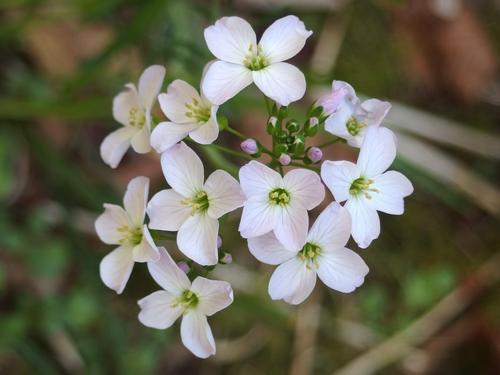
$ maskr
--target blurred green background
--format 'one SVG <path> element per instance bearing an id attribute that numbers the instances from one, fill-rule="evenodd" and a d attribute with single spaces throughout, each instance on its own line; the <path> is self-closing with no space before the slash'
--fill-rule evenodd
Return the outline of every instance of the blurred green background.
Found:
<path id="1" fill-rule="evenodd" d="M 171 1 L 95 0 L 1 0 L 0 7 L 0 374 L 305 374 L 489 374 L 500 373 L 500 239 L 499 232 L 500 86 L 498 78 L 498 53 L 500 49 L 500 1 L 418 0 Z M 272 267 L 257 264 L 237 234 L 237 215 L 230 216 L 222 229 L 223 249 L 232 252 L 235 263 L 217 268 L 216 277 L 227 279 L 235 288 L 235 303 L 210 319 L 217 343 L 217 356 L 203 362 L 181 347 L 177 326 L 162 332 L 143 327 L 137 320 L 137 300 L 157 289 L 143 265 L 138 263 L 123 295 L 118 296 L 101 283 L 98 272 L 99 260 L 113 248 L 98 242 L 92 225 L 104 202 L 120 203 L 127 181 L 138 174 L 152 177 L 154 193 L 164 185 L 157 155 L 140 156 L 130 152 L 114 172 L 99 159 L 99 145 L 105 135 L 117 127 L 111 116 L 111 100 L 126 82 L 136 82 L 143 68 L 155 63 L 167 66 L 167 83 L 180 77 L 197 86 L 204 64 L 212 58 L 203 40 L 203 29 L 224 15 L 240 15 L 251 22 L 259 34 L 275 19 L 288 14 L 297 14 L 314 33 L 302 53 L 293 60 L 307 75 L 309 96 L 294 106 L 298 114 L 336 79 L 348 81 L 362 94 L 392 101 L 394 108 L 386 124 L 398 133 L 400 155 L 394 166 L 412 179 L 417 190 L 406 202 L 406 213 L 400 217 L 382 215 L 382 234 L 367 251 L 359 251 L 371 269 L 364 285 L 353 294 L 341 295 L 318 284 L 314 294 L 299 308 L 269 300 L 266 287 Z M 234 127 L 245 133 L 264 137 L 265 107 L 255 88 L 250 88 L 222 108 Z M 330 159 L 355 159 L 356 150 L 334 145 L 326 152 Z M 205 150 L 208 169 L 239 162 Z M 219 142 L 238 147 L 234 139 L 223 133 Z M 164 244 L 177 257 L 175 242 Z"/>

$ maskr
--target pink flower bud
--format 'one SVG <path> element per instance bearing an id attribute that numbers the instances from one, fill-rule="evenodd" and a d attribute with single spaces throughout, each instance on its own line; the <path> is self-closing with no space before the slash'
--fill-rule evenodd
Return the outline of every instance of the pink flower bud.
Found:
<path id="1" fill-rule="evenodd" d="M 177 264 L 177 265 L 185 274 L 189 273 L 190 269 L 189 265 L 184 261 L 179 261 Z"/>
<path id="2" fill-rule="evenodd" d="M 258 151 L 258 147 L 257 142 L 253 139 L 248 139 L 242 142 L 241 142 L 240 146 L 242 151 L 250 155 L 256 154 Z"/>
<path id="3" fill-rule="evenodd" d="M 309 120 L 309 124 L 310 128 L 312 128 L 318 125 L 319 123 L 319 119 L 316 117 L 311 117 Z"/>
<path id="4" fill-rule="evenodd" d="M 307 152 L 307 156 L 313 163 L 317 163 L 318 162 L 322 159 L 323 155 L 322 151 L 320 148 L 316 147 L 311 147 Z"/>
<path id="5" fill-rule="evenodd" d="M 222 239 L 220 235 L 217 237 L 217 248 L 220 248 L 222 245 Z"/>
<path id="6" fill-rule="evenodd" d="M 228 253 L 225 253 L 222 259 L 221 260 L 222 263 L 225 264 L 231 264 L 233 260 L 232 255 Z"/>
<path id="7" fill-rule="evenodd" d="M 291 159 L 290 155 L 284 153 L 280 155 L 279 159 L 278 159 L 281 165 L 286 166 L 290 164 L 291 160 Z"/>

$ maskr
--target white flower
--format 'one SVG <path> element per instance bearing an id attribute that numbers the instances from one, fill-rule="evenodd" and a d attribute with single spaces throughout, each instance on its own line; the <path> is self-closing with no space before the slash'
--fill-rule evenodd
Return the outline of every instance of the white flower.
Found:
<path id="1" fill-rule="evenodd" d="M 241 187 L 247 198 L 245 203 L 239 228 L 240 234 L 245 238 L 258 237 L 272 230 L 280 242 L 289 250 L 297 249 L 303 244 L 307 234 L 308 226 L 308 211 L 315 207 L 323 200 L 325 192 L 324 187 L 317 173 L 304 169 L 297 169 L 290 171 L 283 177 L 277 172 L 257 161 L 251 161 L 240 169 L 239 175 Z"/>
<path id="2" fill-rule="evenodd" d="M 117 167 L 130 145 L 137 153 L 146 153 L 151 150 L 150 141 L 151 117 L 150 113 L 161 87 L 165 74 L 165 68 L 158 65 L 154 65 L 147 68 L 142 74 L 139 80 L 138 89 L 134 84 L 130 83 L 126 85 L 127 90 L 122 92 L 115 97 L 113 103 L 113 118 L 124 126 L 108 135 L 103 141 L 100 148 L 101 156 L 105 163 L 113 168 Z"/>
<path id="3" fill-rule="evenodd" d="M 176 80 L 168 86 L 167 93 L 162 93 L 158 97 L 161 108 L 170 121 L 160 123 L 156 126 L 151 135 L 151 144 L 155 149 L 159 153 L 163 152 L 189 135 L 196 142 L 202 144 L 210 144 L 218 137 L 219 131 L 216 114 L 217 114 L 218 106 L 211 104 L 203 94 L 200 96 L 196 90 L 190 85 L 184 81 L 180 80 Z"/>
<path id="4" fill-rule="evenodd" d="M 282 299 L 291 304 L 298 304 L 304 301 L 310 294 L 314 288 L 317 275 L 328 287 L 344 293 L 352 292 L 364 282 L 364 278 L 368 272 L 368 267 L 359 255 L 345 247 L 350 235 L 351 223 L 349 212 L 337 203 L 332 203 L 321 213 L 313 225 L 305 241 L 292 251 L 285 249 L 272 233 L 259 237 L 248 239 L 249 250 L 258 260 L 271 265 L 279 265 L 274 272 L 270 280 L 268 290 L 271 298 L 275 300 Z"/>
<path id="5" fill-rule="evenodd" d="M 208 68 L 202 83 L 204 93 L 211 102 L 219 105 L 230 99 L 247 86 L 254 82 L 264 94 L 280 104 L 286 106 L 291 102 L 301 99 L 305 93 L 306 85 L 305 78 L 302 72 L 293 65 L 283 62 L 293 57 L 304 47 L 306 39 L 313 33 L 306 30 L 303 22 L 295 16 L 290 15 L 277 20 L 268 27 L 257 45 L 256 35 L 249 23 L 240 17 L 223 17 L 213 25 L 205 29 L 204 35 L 208 48 L 217 59 Z"/>
<path id="6" fill-rule="evenodd" d="M 346 139 L 349 145 L 356 147 L 360 147 L 366 132 L 369 127 L 379 127 L 391 107 L 390 103 L 376 99 L 369 99 L 362 102 L 360 101 L 351 85 L 342 81 L 333 81 L 332 86 L 332 92 L 324 96 L 318 100 L 318 104 L 322 105 L 328 117 L 325 123 L 325 130 L 339 137 Z"/>
<path id="7" fill-rule="evenodd" d="M 95 229 L 100 239 L 106 244 L 121 245 L 102 259 L 100 266 L 100 275 L 105 285 L 114 290 L 119 294 L 123 291 L 130 276 L 135 262 L 144 262 L 159 259 L 158 250 L 144 222 L 149 189 L 149 179 L 145 177 L 136 177 L 129 182 L 124 198 L 124 209 L 118 205 L 104 204 L 105 210 L 98 218 L 95 223 Z"/>
<path id="8" fill-rule="evenodd" d="M 204 183 L 204 169 L 201 159 L 188 147 L 182 141 L 162 154 L 161 163 L 163 172 L 167 182 L 172 188 L 157 193 L 149 202 L 147 210 L 150 219 L 149 228 L 170 231 L 178 231 L 177 240 L 178 247 L 186 256 L 202 265 L 212 265 L 218 262 L 217 240 L 219 225 L 218 218 L 242 206 L 244 201 L 244 196 L 237 180 L 223 170 L 215 170 Z"/>
<path id="9" fill-rule="evenodd" d="M 380 233 L 380 221 L 377 211 L 400 216 L 404 211 L 404 203 L 403 198 L 413 193 L 413 187 L 410 181 L 401 173 L 394 171 L 386 171 L 396 157 L 396 142 L 394 134 L 389 129 L 382 127 L 370 127 L 367 131 L 359 154 L 357 164 L 347 161 L 324 161 L 321 170 L 321 175 L 323 180 L 332 193 L 337 202 L 347 201 L 345 206 L 352 216 L 352 234 L 354 239 L 361 248 L 365 248 L 369 246 L 372 240 L 376 239 Z"/>
<path id="10" fill-rule="evenodd" d="M 155 292 L 138 301 L 141 310 L 138 316 L 139 321 L 147 327 L 162 329 L 168 328 L 182 315 L 181 330 L 181 339 L 186 348 L 199 358 L 206 358 L 216 353 L 215 341 L 210 327 L 207 321 L 207 317 L 212 315 L 230 305 L 233 300 L 233 292 L 230 284 L 224 281 L 210 280 L 199 276 L 191 283 L 185 273 L 177 266 L 164 248 L 160 248 L 161 258 L 156 262 L 148 262 L 148 269 L 153 278 L 164 290 Z"/>

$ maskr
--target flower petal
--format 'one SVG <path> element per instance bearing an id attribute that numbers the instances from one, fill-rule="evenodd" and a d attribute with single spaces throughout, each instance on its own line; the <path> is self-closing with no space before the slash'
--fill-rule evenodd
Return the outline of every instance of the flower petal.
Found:
<path id="1" fill-rule="evenodd" d="M 279 19 L 272 23 L 265 31 L 260 39 L 259 44 L 265 56 L 269 59 L 270 63 L 273 63 L 287 60 L 294 56 L 302 50 L 308 37 L 312 35 L 312 31 L 306 30 L 304 23 L 297 17 L 293 15 L 290 15 Z"/>
<path id="2" fill-rule="evenodd" d="M 214 56 L 221 60 L 237 64 L 242 64 L 250 46 L 256 45 L 256 35 L 250 24 L 245 20 L 239 17 L 234 16 L 230 17 L 224 17 L 218 20 L 214 25 L 207 27 L 204 31 L 205 40 L 209 49 Z"/>
<path id="3" fill-rule="evenodd" d="M 188 123 L 192 123 L 193 119 L 186 116 L 188 109 L 185 104 L 193 104 L 193 101 L 201 102 L 200 96 L 195 88 L 183 80 L 177 79 L 167 86 L 167 93 L 163 93 L 158 96 L 159 103 L 162 110 L 169 120 L 178 124 Z"/>
<path id="4" fill-rule="evenodd" d="M 391 108 L 391 104 L 389 102 L 383 101 L 376 99 L 369 99 L 361 103 L 361 104 L 358 108 L 356 115 L 366 126 L 379 126 L 382 122 L 388 113 Z"/>
<path id="5" fill-rule="evenodd" d="M 278 220 L 274 228 L 274 233 L 276 237 L 288 251 L 299 251 L 305 244 L 309 227 L 308 215 L 306 209 L 292 202 L 288 205 L 278 211 L 282 214 L 278 216 Z"/>
<path id="6" fill-rule="evenodd" d="M 204 191 L 207 193 L 209 201 L 209 205 L 207 213 L 211 217 L 217 219 L 225 214 L 243 206 L 245 201 L 245 197 L 237 180 L 224 170 L 215 170 L 208 178 L 204 186 Z"/>
<path id="7" fill-rule="evenodd" d="M 354 137 L 347 131 L 347 123 L 353 113 L 354 108 L 350 105 L 342 105 L 333 113 L 326 119 L 325 124 L 325 131 L 342 138 L 348 140 L 352 139 Z"/>
<path id="8" fill-rule="evenodd" d="M 396 139 L 394 133 L 386 127 L 369 127 L 366 132 L 360 151 L 357 164 L 362 174 L 365 174 L 366 177 L 373 177 L 386 171 L 395 159 L 396 155 Z"/>
<path id="9" fill-rule="evenodd" d="M 218 105 L 222 104 L 233 97 L 246 87 L 252 83 L 252 76 L 251 71 L 242 65 L 235 64 L 223 61 L 215 61 L 208 67 L 202 82 L 202 90 L 204 94 L 211 103 Z"/>
<path id="10" fill-rule="evenodd" d="M 218 220 L 211 218 L 207 213 L 191 215 L 180 228 L 177 237 L 177 244 L 181 252 L 189 258 L 201 265 L 212 265 L 217 264 L 218 260 L 217 238 L 218 234 L 219 224 Z"/>
<path id="11" fill-rule="evenodd" d="M 163 153 L 161 159 L 162 169 L 167 182 L 175 191 L 185 197 L 191 198 L 197 192 L 202 189 L 204 181 L 204 170 L 202 162 L 195 152 L 183 142 L 181 142 Z"/>
<path id="12" fill-rule="evenodd" d="M 189 310 L 183 317 L 181 325 L 181 339 L 185 347 L 189 350 L 196 356 L 200 358 L 207 358 L 216 353 L 216 350 L 214 338 L 206 316 L 194 310 Z"/>
<path id="13" fill-rule="evenodd" d="M 202 277 L 197 277 L 192 284 L 191 291 L 195 293 L 199 297 L 199 302 L 197 308 L 198 311 L 205 315 L 210 316 L 230 305 L 233 301 L 233 291 L 230 284 L 228 282 L 216 280 L 212 280 Z"/>
<path id="14" fill-rule="evenodd" d="M 139 80 L 138 87 L 138 91 L 139 95 L 142 105 L 148 112 L 152 107 L 161 89 L 165 75 L 166 70 L 163 66 L 159 65 L 152 65 L 144 70 Z"/>
<path id="15" fill-rule="evenodd" d="M 258 88 L 267 96 L 275 101 L 280 105 L 287 106 L 292 102 L 299 100 L 304 96 L 306 88 L 306 83 L 304 75 L 298 68 L 290 64 L 282 62 L 278 62 L 270 65 L 261 70 L 255 71 L 252 72 L 253 79 Z"/>
<path id="16" fill-rule="evenodd" d="M 199 125 L 195 123 L 186 123 L 178 124 L 171 122 L 161 122 L 154 128 L 151 134 L 150 142 L 152 147 L 159 153 L 163 153 L 182 140 L 187 137 L 190 132 L 199 128 Z"/>
<path id="17" fill-rule="evenodd" d="M 217 112 L 218 106 L 213 106 L 211 110 L 211 116 L 208 122 L 200 126 L 196 129 L 190 132 L 190 137 L 196 142 L 200 144 L 210 144 L 214 142 L 217 138 L 219 133 L 219 127 L 216 116 Z"/>
<path id="18" fill-rule="evenodd" d="M 191 284 L 187 276 L 177 265 L 173 260 L 164 247 L 159 247 L 160 258 L 155 262 L 148 262 L 147 265 L 149 272 L 153 279 L 164 289 L 172 294 L 177 296 L 184 291 L 190 289 Z"/>
<path id="19" fill-rule="evenodd" d="M 255 196 L 264 196 L 267 198 L 269 194 L 273 189 L 283 187 L 283 182 L 280 174 L 260 162 L 252 160 L 241 168 L 239 172 L 239 178 L 242 190 L 248 198 Z"/>
<path id="20" fill-rule="evenodd" d="M 270 232 L 258 237 L 253 237 L 248 239 L 248 245 L 250 253 L 257 259 L 262 262 L 271 265 L 278 265 L 296 256 L 297 252 L 287 250 L 277 239 L 273 232 Z"/>
<path id="21" fill-rule="evenodd" d="M 349 293 L 353 291 L 358 287 L 363 284 L 364 278 L 367 274 L 369 270 L 367 265 L 360 256 L 351 250 L 346 248 L 327 248 L 322 248 L 322 252 L 318 260 L 319 267 L 316 271 L 321 281 L 331 288 L 344 293 Z"/>
<path id="22" fill-rule="evenodd" d="M 160 258 L 160 254 L 148 229 L 145 224 L 143 227 L 143 234 L 141 242 L 133 248 L 133 260 L 136 262 L 143 262 L 156 261 Z"/>
<path id="23" fill-rule="evenodd" d="M 410 195 L 413 191 L 413 187 L 410 181 L 403 175 L 399 172 L 395 171 L 388 171 L 374 178 L 374 182 L 369 186 L 376 191 L 370 192 L 371 199 L 366 202 L 376 210 L 395 215 L 401 215 L 404 211 L 404 204 L 403 197 Z"/>
<path id="24" fill-rule="evenodd" d="M 131 145 L 135 152 L 142 154 L 148 153 L 151 149 L 150 138 L 150 131 L 148 127 L 149 126 L 144 126 L 132 137 L 131 141 Z"/>
<path id="25" fill-rule="evenodd" d="M 132 256 L 132 248 L 129 246 L 120 246 L 104 257 L 100 264 L 100 277 L 104 284 L 109 288 L 114 290 L 117 294 L 121 294 L 125 287 L 132 271 L 134 264 Z"/>
<path id="26" fill-rule="evenodd" d="M 316 172 L 304 169 L 295 169 L 290 171 L 285 175 L 283 180 L 285 189 L 289 191 L 291 195 L 291 199 L 305 209 L 310 210 L 317 206 L 324 200 L 325 190 L 320 177 Z"/>
<path id="27" fill-rule="evenodd" d="M 346 245 L 351 233 L 351 219 L 350 214 L 347 209 L 341 206 L 337 202 L 333 202 L 319 215 L 309 232 L 307 239 L 308 242 L 312 242 L 321 247 L 340 248 Z"/>
<path id="28" fill-rule="evenodd" d="M 103 141 L 100 146 L 100 151 L 101 157 L 105 163 L 109 165 L 112 168 L 116 168 L 122 159 L 124 155 L 130 146 L 131 140 L 137 132 L 137 129 L 130 127 L 126 126 L 118 129 L 109 134 Z"/>
<path id="29" fill-rule="evenodd" d="M 374 239 L 378 238 L 380 231 L 380 220 L 376 210 L 370 207 L 365 197 L 348 199 L 344 207 L 348 210 L 351 215 L 352 223 L 352 236 L 360 248 L 367 248 Z"/>
<path id="30" fill-rule="evenodd" d="M 141 109 L 141 103 L 134 85 L 132 84 L 128 84 L 126 89 L 114 97 L 112 110 L 114 119 L 118 122 L 125 126 L 131 125 L 129 123 L 130 110 L 135 109 Z"/>
<path id="31" fill-rule="evenodd" d="M 283 299 L 287 302 L 294 305 L 299 304 L 305 300 L 310 294 L 314 288 L 316 281 L 316 273 L 311 269 L 306 267 L 306 263 L 301 261 L 298 257 L 294 257 L 277 267 L 271 277 L 268 288 L 269 294 L 273 300 Z"/>
<path id="32" fill-rule="evenodd" d="M 98 236 L 103 243 L 116 245 L 119 244 L 124 234 L 118 228 L 131 226 L 130 218 L 126 211 L 121 206 L 110 204 L 104 204 L 105 211 L 97 219 L 95 223 L 95 229 Z"/>
<path id="33" fill-rule="evenodd" d="M 139 321 L 144 325 L 151 328 L 162 329 L 168 329 L 182 314 L 184 309 L 180 306 L 174 307 L 171 306 L 175 303 L 176 296 L 166 291 L 156 291 L 138 301 L 141 310 L 138 316 Z"/>
<path id="34" fill-rule="evenodd" d="M 321 175 L 322 179 L 333 195 L 337 202 L 342 202 L 350 198 L 349 190 L 354 180 L 356 180 L 360 175 L 358 168 L 354 163 L 347 161 L 330 161 L 326 160 L 321 167 Z"/>
<path id="35" fill-rule="evenodd" d="M 140 226 L 144 223 L 146 205 L 148 197 L 149 189 L 149 178 L 143 176 L 139 176 L 132 179 L 128 184 L 127 189 L 124 196 L 124 207 L 132 221 L 136 226 Z"/>
<path id="36" fill-rule="evenodd" d="M 259 236 L 272 231 L 275 227 L 279 218 L 280 213 L 277 207 L 269 204 L 267 197 L 260 197 L 253 197 L 246 201 L 243 209 L 239 227 L 240 235 L 244 238 L 249 238 Z"/>
<path id="37" fill-rule="evenodd" d="M 161 191 L 154 195 L 148 204 L 147 211 L 150 221 L 148 226 L 152 229 L 171 231 L 178 231 L 184 222 L 188 219 L 191 214 L 191 207 L 180 202 L 185 199 L 185 198 L 172 189 L 167 189 Z"/>

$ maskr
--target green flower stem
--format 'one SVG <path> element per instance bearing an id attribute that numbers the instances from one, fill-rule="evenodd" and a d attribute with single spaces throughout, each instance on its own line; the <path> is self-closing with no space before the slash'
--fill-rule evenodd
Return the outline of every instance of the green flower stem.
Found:
<path id="1" fill-rule="evenodd" d="M 292 162 L 288 165 L 290 166 L 294 166 L 303 168 L 311 170 L 316 172 L 320 172 L 320 169 L 316 167 L 311 166 L 299 163 Z"/>
<path id="2" fill-rule="evenodd" d="M 316 147 L 320 148 L 323 148 L 336 143 L 341 142 L 345 142 L 342 138 L 336 137 L 336 138 L 330 141 L 324 143 Z"/>
<path id="3" fill-rule="evenodd" d="M 235 129 L 230 127 L 228 124 L 225 129 L 225 130 L 238 137 L 244 140 L 248 139 L 249 137 L 246 136 Z"/>
<path id="4" fill-rule="evenodd" d="M 249 160 L 253 160 L 254 158 L 250 155 L 244 154 L 246 153 L 236 151 L 220 145 L 214 144 L 210 144 L 208 145 L 204 145 L 204 147 L 216 149 L 231 155 L 236 156 L 243 159 Z"/>

